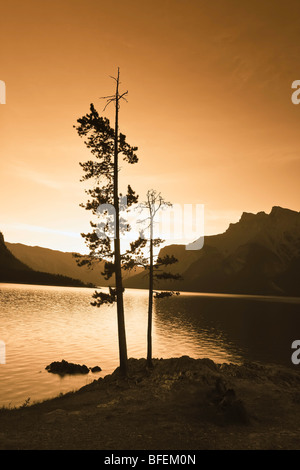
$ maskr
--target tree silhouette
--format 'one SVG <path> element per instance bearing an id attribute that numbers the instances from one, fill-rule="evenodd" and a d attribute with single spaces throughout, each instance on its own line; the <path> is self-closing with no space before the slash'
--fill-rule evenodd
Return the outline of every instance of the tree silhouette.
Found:
<path id="1" fill-rule="evenodd" d="M 121 94 L 119 93 L 120 78 L 119 67 L 117 77 L 112 77 L 116 83 L 116 92 L 112 95 L 103 97 L 107 102 L 105 108 L 109 103 L 114 103 L 115 109 L 115 125 L 113 129 L 108 119 L 99 115 L 92 103 L 90 107 L 90 113 L 77 120 L 77 126 L 75 126 L 79 136 L 85 138 L 84 143 L 91 152 L 94 159 L 80 164 L 84 172 L 83 181 L 91 179 L 94 181 L 94 186 L 85 192 L 92 198 L 85 203 L 80 205 L 95 215 L 105 217 L 105 221 L 98 224 L 91 222 L 92 232 L 86 234 L 82 234 L 90 251 L 88 256 L 80 257 L 77 261 L 79 265 L 91 265 L 95 259 L 105 260 L 104 274 L 107 280 L 114 275 L 115 279 L 115 288 L 109 287 L 109 293 L 95 291 L 93 295 L 95 301 L 91 304 L 98 307 L 104 304 L 117 303 L 117 313 L 120 371 L 123 375 L 127 375 L 127 350 L 124 312 L 122 274 L 121 269 L 120 233 L 130 228 L 121 216 L 121 212 L 137 202 L 138 198 L 132 188 L 128 185 L 126 197 L 119 193 L 119 155 L 130 164 L 137 163 L 138 159 L 136 153 L 137 147 L 130 146 L 126 140 L 126 136 L 119 131 L 119 115 L 120 101 L 125 98 L 127 91 Z M 111 243 L 113 237 L 113 249 Z"/>
<path id="2" fill-rule="evenodd" d="M 177 274 L 173 274 L 165 270 L 166 267 L 171 265 L 179 261 L 173 256 L 167 255 L 163 257 L 154 254 L 154 249 L 159 247 L 164 241 L 160 238 L 154 238 L 154 231 L 155 217 L 159 211 L 172 206 L 172 204 L 164 200 L 160 193 L 152 189 L 147 191 L 146 200 L 138 205 L 138 209 L 147 213 L 146 217 L 138 222 L 146 224 L 146 227 L 141 229 L 139 238 L 135 242 L 131 243 L 130 249 L 128 252 L 128 258 L 124 268 L 131 269 L 137 266 L 141 266 L 145 268 L 149 277 L 148 319 L 147 336 L 147 366 L 152 369 L 152 328 L 153 306 L 153 297 L 160 298 L 165 297 L 169 297 L 173 295 L 179 295 L 179 292 L 168 291 L 164 292 L 156 292 L 154 289 L 154 281 L 161 279 L 169 279 L 176 280 L 181 279 L 181 275 Z M 149 256 L 145 256 L 145 250 L 148 244 Z M 144 233 L 147 231 L 148 235 Z"/>

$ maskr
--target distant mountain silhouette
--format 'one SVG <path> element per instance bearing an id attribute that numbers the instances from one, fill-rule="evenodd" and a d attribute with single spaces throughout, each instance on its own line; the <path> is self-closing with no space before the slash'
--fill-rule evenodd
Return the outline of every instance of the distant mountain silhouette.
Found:
<path id="1" fill-rule="evenodd" d="M 83 282 L 98 285 L 106 286 L 107 282 L 100 273 L 103 271 L 103 263 L 95 263 L 93 269 L 90 269 L 86 267 L 79 267 L 76 262 L 76 260 L 71 252 L 63 252 L 37 246 L 29 246 L 18 243 L 10 243 L 6 242 L 6 245 L 15 257 L 35 270 L 48 272 L 54 274 L 58 274 L 81 280 Z"/>
<path id="2" fill-rule="evenodd" d="M 33 269 L 23 262 L 15 257 L 13 253 L 8 249 L 4 241 L 3 235 L 0 231 L 0 282 L 29 284 L 50 285 L 82 287 L 87 285 L 78 279 L 73 279 L 67 276 L 51 274 L 47 272 L 38 271 Z"/>
<path id="3" fill-rule="evenodd" d="M 222 234 L 205 237 L 203 249 L 199 250 L 186 250 L 185 245 L 171 245 L 161 249 L 160 256 L 173 255 L 180 261 L 170 268 L 170 272 L 178 272 L 182 274 L 183 280 L 174 282 L 168 281 L 161 281 L 156 285 L 156 289 L 162 289 L 221 293 L 271 295 L 283 295 L 300 296 L 300 213 L 295 211 L 274 206 L 269 214 L 262 212 L 255 214 L 243 213 L 239 222 L 229 225 L 228 229 Z M 139 274 L 124 282 L 125 287 L 147 287 L 147 279 L 144 274 Z"/>
<path id="4" fill-rule="evenodd" d="M 45 271 L 54 274 L 64 275 L 81 281 L 85 283 L 91 283 L 94 285 L 104 287 L 113 284 L 112 280 L 106 280 L 102 274 L 104 267 L 104 261 L 95 260 L 91 268 L 84 266 L 79 267 L 72 252 L 64 252 L 37 246 L 28 246 L 23 244 L 6 242 L 6 246 L 17 259 L 31 268 L 37 271 Z M 124 277 L 125 279 L 134 273 L 125 272 Z"/>
<path id="5" fill-rule="evenodd" d="M 255 214 L 243 213 L 238 223 L 230 224 L 225 233 L 205 237 L 203 249 L 199 250 L 186 250 L 185 245 L 169 245 L 160 250 L 160 256 L 173 255 L 180 261 L 170 266 L 170 272 L 182 274 L 183 281 L 158 281 L 155 289 L 224 293 L 300 296 L 300 213 L 295 211 L 274 206 L 269 214 L 262 212 Z M 76 282 L 89 283 L 99 286 L 112 285 L 112 280 L 108 281 L 102 276 L 103 262 L 95 261 L 92 269 L 78 266 L 72 253 L 6 242 L 7 251 L 1 233 L 0 238 L 0 282 L 8 282 L 7 277 L 16 278 L 16 272 L 21 270 L 20 279 L 26 271 L 28 276 L 34 277 L 33 271 L 38 271 L 38 278 L 47 273 L 64 276 Z M 148 281 L 143 270 L 139 268 L 136 272 L 124 272 L 124 287 L 148 288 Z M 23 282 L 15 280 L 12 282 Z"/>

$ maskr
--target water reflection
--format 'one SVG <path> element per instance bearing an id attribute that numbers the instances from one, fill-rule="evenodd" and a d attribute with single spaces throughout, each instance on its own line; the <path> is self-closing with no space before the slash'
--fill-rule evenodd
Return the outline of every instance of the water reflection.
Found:
<path id="1" fill-rule="evenodd" d="M 111 373 L 118 365 L 118 347 L 116 306 L 108 306 L 98 309 L 90 305 L 93 289 L 0 284 L 0 340 L 5 343 L 6 362 L 0 365 L 0 405 L 20 406 L 30 396 L 32 401 L 45 399 L 80 387 L 100 376 Z M 291 362 L 291 343 L 300 337 L 299 303 L 280 299 L 270 299 L 250 300 L 244 297 L 185 294 L 176 297 L 156 300 L 154 304 L 153 331 L 153 356 L 164 358 L 185 355 L 197 358 L 208 357 L 218 362 L 240 362 L 244 360 L 251 360 L 284 364 L 297 369 Z M 125 293 L 125 317 L 128 352 L 129 357 L 145 357 L 147 349 L 147 317 L 148 295 L 146 290 L 127 289 Z M 57 377 L 45 371 L 45 367 L 52 362 L 63 359 L 92 367 L 98 364 L 103 370 L 98 375 Z"/>
<path id="2" fill-rule="evenodd" d="M 227 361 L 239 362 L 246 360 L 282 364 L 292 367 L 291 360 L 291 345 L 296 336 L 300 336 L 300 307 L 299 300 L 292 299 L 258 298 L 231 296 L 207 296 L 182 294 L 181 296 L 171 299 L 160 299 L 155 306 L 155 320 L 157 332 L 168 331 L 169 336 L 185 338 L 186 343 L 193 342 L 194 354 L 198 357 L 208 356 L 218 362 Z"/>

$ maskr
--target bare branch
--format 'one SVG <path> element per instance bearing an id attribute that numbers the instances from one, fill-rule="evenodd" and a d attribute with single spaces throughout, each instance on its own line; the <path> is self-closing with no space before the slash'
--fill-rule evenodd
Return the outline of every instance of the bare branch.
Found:
<path id="1" fill-rule="evenodd" d="M 117 100 L 113 98 L 112 98 L 108 100 L 103 110 L 104 111 L 105 111 L 108 105 L 113 102 Z"/>
<path id="2" fill-rule="evenodd" d="M 114 95 L 110 95 L 102 97 L 99 97 L 99 99 L 110 99 L 115 97 L 115 93 Z"/>
<path id="3" fill-rule="evenodd" d="M 127 101 L 124 97 L 127 93 L 128 95 L 128 91 L 125 92 L 121 95 L 119 95 L 119 99 L 120 99 L 124 98 L 125 100 L 126 101 Z"/>

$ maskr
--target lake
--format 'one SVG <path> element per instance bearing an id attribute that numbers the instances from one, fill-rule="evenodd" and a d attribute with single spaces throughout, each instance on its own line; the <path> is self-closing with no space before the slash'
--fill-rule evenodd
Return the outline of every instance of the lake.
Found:
<path id="1" fill-rule="evenodd" d="M 5 360 L 0 361 L 0 406 L 20 406 L 30 399 L 29 403 L 53 397 L 78 388 L 110 373 L 118 366 L 118 352 L 116 306 L 91 307 L 90 303 L 94 289 L 10 284 L 0 284 L 0 345 L 5 345 Z M 300 299 L 290 298 L 181 293 L 180 296 L 155 300 L 153 319 L 153 357 L 164 358 L 186 355 L 196 358 L 208 357 L 219 363 L 228 362 L 239 363 L 246 361 L 281 364 L 300 371 L 300 366 L 291 364 L 292 341 L 300 338 Z M 124 296 L 128 357 L 146 357 L 147 313 L 148 294 L 146 290 L 126 289 Z M 47 372 L 44 368 L 52 362 L 64 359 L 91 367 L 99 365 L 103 371 L 93 374 L 61 377 Z"/>

